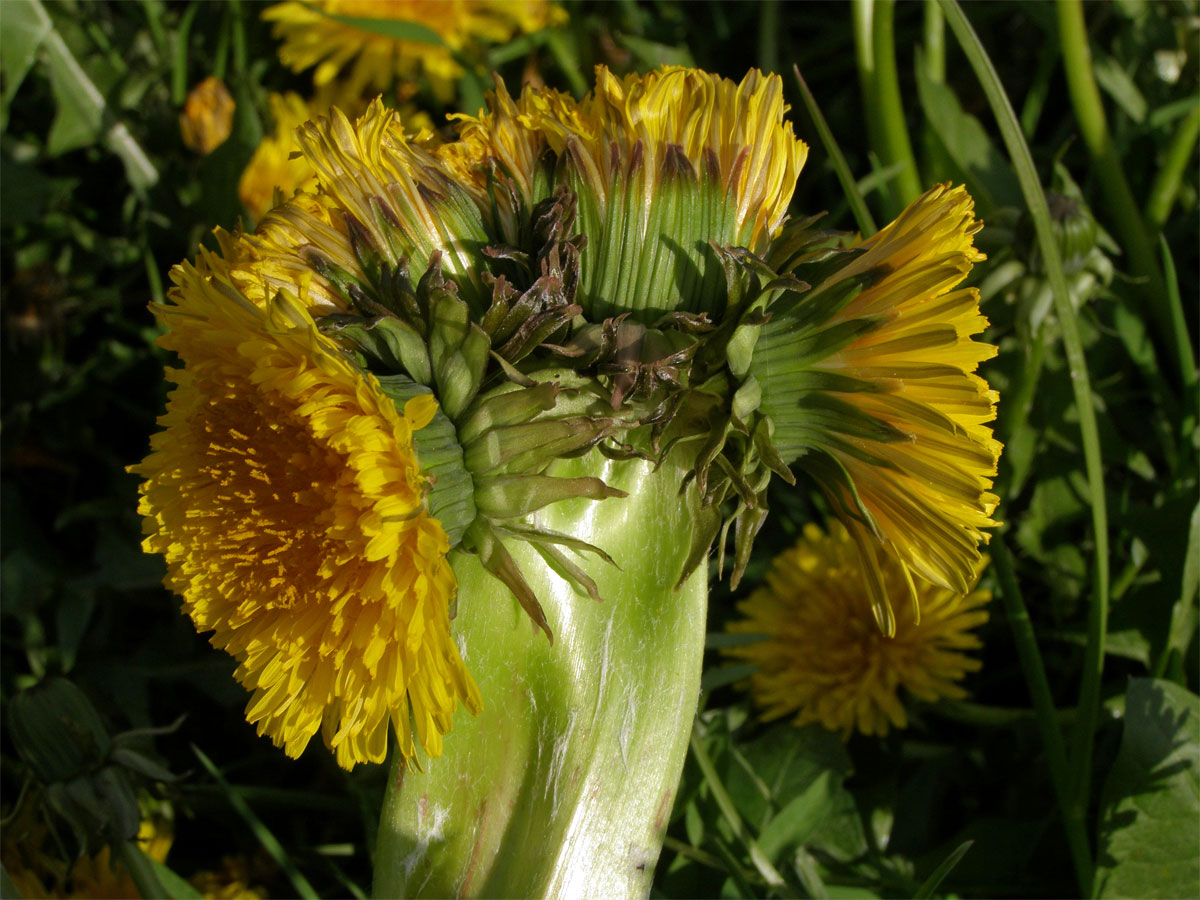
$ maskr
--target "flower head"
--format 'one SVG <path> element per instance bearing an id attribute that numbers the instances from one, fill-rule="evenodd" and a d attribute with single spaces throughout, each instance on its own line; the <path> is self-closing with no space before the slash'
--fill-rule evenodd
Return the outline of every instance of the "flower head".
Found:
<path id="1" fill-rule="evenodd" d="M 213 631 L 212 642 L 239 660 L 236 678 L 253 693 L 246 717 L 294 758 L 319 729 L 342 766 L 385 759 L 389 720 L 406 759 L 415 756 L 415 738 L 430 755 L 437 755 L 458 703 L 477 711 L 480 698 L 449 632 L 449 610 L 456 589 L 446 533 L 425 508 L 426 485 L 412 436 L 430 422 L 437 406 L 428 394 L 410 399 L 399 412 L 373 376 L 355 367 L 331 341 L 318 333 L 308 310 L 285 291 L 254 303 L 238 289 L 222 260 L 205 253 L 197 264 L 176 267 L 172 303 L 153 310 L 169 331 L 159 342 L 179 355 L 184 365 L 167 373 L 175 385 L 149 457 L 130 470 L 146 478 L 141 488 L 146 551 L 164 554 L 168 566 L 167 585 L 179 593 L 198 631 Z"/>
<path id="2" fill-rule="evenodd" d="M 880 626 L 889 634 L 895 630 L 894 611 L 883 573 L 890 559 L 899 565 L 908 597 L 915 604 L 919 593 L 910 575 L 955 592 L 966 593 L 999 498 L 990 491 L 1001 447 L 986 424 L 994 418 L 997 395 L 975 371 L 980 362 L 993 356 L 997 348 L 971 339 L 986 327 L 976 288 L 952 290 L 983 256 L 972 245 L 979 226 L 967 191 L 943 185 L 931 189 L 876 235 L 842 253 L 822 255 L 810 274 L 800 267 L 794 271 L 813 286 L 775 309 L 756 346 L 750 371 L 762 389 L 762 410 L 773 420 L 775 444 L 784 460 L 811 472 L 827 495 L 862 553 L 864 574 Z"/>
<path id="3" fill-rule="evenodd" d="M 737 606 L 745 618 L 728 624 L 730 633 L 764 635 L 764 640 L 726 650 L 728 654 L 758 667 L 750 680 L 750 692 L 767 721 L 794 714 L 796 724 L 817 722 L 848 737 L 855 730 L 868 735 L 885 735 L 891 727 L 904 728 L 908 722 L 900 695 L 901 688 L 924 701 L 967 696 L 958 682 L 981 665 L 966 653 L 982 645 L 972 630 L 988 620 L 989 591 L 973 590 L 985 561 L 974 564 L 966 594 L 923 583 L 918 590 L 921 614 L 919 622 L 910 604 L 897 604 L 895 635 L 883 635 L 874 621 L 871 601 L 863 589 L 856 544 L 844 527 L 834 521 L 827 535 L 810 523 L 795 546 L 776 558 L 762 586 Z M 904 574 L 895 560 L 883 562 L 883 580 L 888 591 L 899 594 L 906 590 Z"/>
<path id="4" fill-rule="evenodd" d="M 625 312 L 650 322 L 673 310 L 718 313 L 726 278 L 708 243 L 744 247 L 759 253 L 782 226 L 807 149 L 785 121 L 781 78 L 751 70 L 739 84 L 696 69 L 676 66 L 620 78 L 598 65 L 595 89 L 581 101 L 556 91 L 527 87 L 515 103 L 498 83 L 490 110 L 476 118 L 462 117 L 466 150 L 493 159 L 528 197 L 539 171 L 528 163 L 547 148 L 552 154 L 556 172 L 579 196 L 579 227 L 590 239 L 579 295 L 585 313 L 596 319 Z"/>
<path id="5" fill-rule="evenodd" d="M 414 80 L 423 75 L 441 100 L 450 101 L 463 70 L 453 56 L 478 40 L 501 44 L 517 34 L 562 24 L 567 18 L 563 9 L 546 0 L 318 0 L 314 2 L 286 1 L 267 8 L 262 17 L 275 23 L 274 35 L 284 41 L 279 52 L 281 60 L 296 73 L 315 67 L 313 81 L 318 89 L 341 77 L 349 94 L 388 92 L 396 78 Z M 404 23 L 414 26 L 414 39 L 393 38 L 359 26 L 354 19 Z"/>
<path id="6" fill-rule="evenodd" d="M 222 81 L 214 76 L 210 76 L 194 87 L 189 93 L 179 118 L 181 137 L 186 147 L 199 154 L 206 155 L 212 152 L 228 138 L 231 132 L 235 103 Z"/>

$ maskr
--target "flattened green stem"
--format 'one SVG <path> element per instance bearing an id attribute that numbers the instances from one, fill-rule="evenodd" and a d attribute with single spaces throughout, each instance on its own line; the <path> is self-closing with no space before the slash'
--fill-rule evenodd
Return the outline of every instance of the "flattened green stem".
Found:
<path id="1" fill-rule="evenodd" d="M 921 183 L 905 119 L 899 84 L 895 50 L 894 27 L 895 0 L 876 0 L 872 25 L 873 57 L 875 66 L 874 97 L 868 101 L 868 113 L 877 117 L 878 141 L 875 148 L 885 169 L 896 165 L 900 167 L 890 186 L 893 208 L 889 210 L 889 216 L 896 216 L 921 193 Z"/>
<path id="2" fill-rule="evenodd" d="M 694 491 L 678 496 L 682 470 L 668 463 L 656 472 L 642 461 L 612 462 L 593 452 L 584 458 L 556 463 L 554 475 L 599 477 L 630 496 L 596 503 L 573 499 L 536 513 L 537 524 L 598 545 L 612 555 L 620 569 L 588 556 L 577 560 L 598 585 L 603 602 L 574 593 L 527 544 L 507 543 L 540 599 L 555 637 L 553 646 L 535 629 L 507 591 L 468 554 L 453 555 L 460 589 L 455 633 L 485 702 L 477 719 L 460 712 L 440 757 L 428 760 L 425 772 L 394 770 L 377 836 L 375 896 L 646 897 L 663 841 L 697 706 L 705 631 L 706 573 L 702 567 L 677 591 L 673 590 L 690 546 Z"/>
<path id="3" fill-rule="evenodd" d="M 1113 144 L 1099 90 L 1094 77 L 1082 3 L 1078 0 L 1058 0 L 1057 9 L 1060 41 L 1069 93 L 1084 142 L 1089 152 L 1110 215 L 1108 221 L 1128 254 L 1132 274 L 1148 281 L 1143 291 L 1149 304 L 1151 315 L 1164 346 L 1174 346 L 1172 324 L 1162 276 L 1155 257 L 1152 238 L 1131 191 L 1119 157 Z"/>
<path id="4" fill-rule="evenodd" d="M 990 546 L 999 582 L 1001 596 L 1017 650 L 1019 662 L 1032 698 L 1038 726 L 1046 753 L 1051 779 L 1063 818 L 1081 897 L 1092 897 L 1093 863 L 1085 826 L 1086 800 L 1073 794 L 1066 750 L 1059 722 L 1060 713 L 1055 707 L 1032 624 L 1017 585 L 1012 559 L 1002 535 L 995 535 Z"/>
<path id="5" fill-rule="evenodd" d="M 1104 662 L 1109 596 L 1109 557 L 1106 502 L 1099 438 L 1086 361 L 1058 249 L 1054 239 L 1047 203 L 1028 147 L 1015 114 L 983 46 L 955 0 L 941 0 L 948 21 L 978 77 L 995 116 L 1034 223 L 1061 330 L 1079 419 L 1093 524 L 1095 551 L 1086 645 L 1077 716 L 1071 739 L 1073 780 L 1071 805 L 1085 803 L 1090 791 L 1093 737 L 1099 712 L 1099 692 Z M 1091 865 L 1079 872 L 1081 883 L 1090 889 Z M 1072 805 L 1064 808 L 1064 816 L 1070 818 Z"/>

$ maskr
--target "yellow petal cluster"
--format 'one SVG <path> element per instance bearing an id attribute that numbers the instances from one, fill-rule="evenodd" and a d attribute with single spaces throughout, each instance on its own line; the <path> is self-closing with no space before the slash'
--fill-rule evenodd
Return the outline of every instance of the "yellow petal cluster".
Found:
<path id="1" fill-rule="evenodd" d="M 212 643 L 240 661 L 235 676 L 252 693 L 246 718 L 295 758 L 318 730 L 343 767 L 385 759 L 389 720 L 405 758 L 415 757 L 415 742 L 436 756 L 459 703 L 476 712 L 481 702 L 449 631 L 449 608 L 456 589 L 445 531 L 424 509 L 425 486 L 412 435 L 431 420 L 437 404 L 427 395 L 409 401 L 399 413 L 371 375 L 358 369 L 316 328 L 306 306 L 285 291 L 256 303 L 241 293 L 221 260 L 204 253 L 196 265 L 176 266 L 170 303 L 153 309 L 168 330 L 159 343 L 178 354 L 184 365 L 167 373 L 174 386 L 148 458 L 130 470 L 142 476 L 141 503 L 147 552 L 163 553 L 168 566 L 167 585 L 179 594 L 198 631 L 213 631 Z"/>
<path id="2" fill-rule="evenodd" d="M 805 428 L 809 447 L 821 452 L 804 456 L 798 463 L 813 472 L 861 550 L 864 570 L 881 629 L 892 633 L 895 595 L 884 588 L 885 556 L 899 562 L 912 603 L 918 598 L 909 573 L 948 590 L 964 593 L 981 556 L 978 545 L 987 540 L 998 498 L 991 490 L 1001 446 L 986 423 L 993 421 L 998 396 L 976 372 L 979 363 L 995 355 L 996 347 L 971 339 L 986 328 L 976 288 L 952 290 L 983 257 L 972 244 L 981 224 L 974 219 L 973 200 L 964 188 L 940 185 L 927 192 L 880 232 L 853 248 L 861 253 L 818 287 L 826 295 L 847 279 L 864 276 L 866 285 L 826 323 L 827 334 L 853 325 L 858 335 L 808 368 L 805 377 L 822 376 L 834 380 L 818 406 L 810 397 L 789 412 L 780 402 L 794 376 L 782 361 L 793 351 L 785 334 L 772 335 L 757 348 L 752 370 L 762 384 L 764 401 L 784 436 L 789 428 Z"/>
<path id="3" fill-rule="evenodd" d="M 794 714 L 796 725 L 816 722 L 847 737 L 855 731 L 868 735 L 885 735 L 891 727 L 904 728 L 908 724 L 901 691 L 927 701 L 967 696 L 959 682 L 981 664 L 967 653 L 982 646 L 973 630 L 987 621 L 990 592 L 974 589 L 985 561 L 980 559 L 972 568 L 966 594 L 923 583 L 918 589 L 921 615 L 918 621 L 910 604 L 896 604 L 896 632 L 890 637 L 879 631 L 859 571 L 859 557 L 855 543 L 844 527 L 834 521 L 827 535 L 810 523 L 798 543 L 775 559 L 763 585 L 737 606 L 743 617 L 726 626 L 732 634 L 763 635 L 763 640 L 726 650 L 727 655 L 758 667 L 749 682 L 749 691 L 766 721 Z M 883 579 L 887 589 L 898 597 L 907 590 L 904 573 L 894 559 L 883 562 Z"/>
<path id="4" fill-rule="evenodd" d="M 716 179 L 726 188 L 726 203 L 732 207 L 737 235 L 730 242 L 755 250 L 782 226 L 808 147 L 794 136 L 791 124 L 782 119 L 788 107 L 783 100 L 781 77 L 752 70 L 738 83 L 693 68 L 668 66 L 643 75 L 634 73 L 620 80 L 603 66 L 596 67 L 596 88 L 577 105 L 567 94 L 528 90 L 523 98 L 529 125 L 543 134 L 555 153 L 568 156 L 602 200 L 623 188 L 632 166 L 644 164 L 653 176 L 643 187 L 642 204 L 648 208 L 654 203 L 658 180 L 671 165 L 670 154 L 686 159 L 701 177 Z"/>
<path id="5" fill-rule="evenodd" d="M 517 33 L 526 33 L 566 23 L 566 13 L 549 0 L 344 0 L 288 0 L 265 9 L 263 18 L 274 23 L 274 35 L 283 41 L 279 51 L 281 61 L 297 73 L 313 68 L 314 85 L 320 87 L 340 79 L 350 95 L 387 93 L 396 79 L 409 80 L 425 77 L 440 100 L 447 103 L 454 95 L 456 83 L 464 71 L 454 57 L 477 42 L 504 43 Z M 340 21 L 332 16 L 415 23 L 433 32 L 442 44 L 393 38 Z"/>

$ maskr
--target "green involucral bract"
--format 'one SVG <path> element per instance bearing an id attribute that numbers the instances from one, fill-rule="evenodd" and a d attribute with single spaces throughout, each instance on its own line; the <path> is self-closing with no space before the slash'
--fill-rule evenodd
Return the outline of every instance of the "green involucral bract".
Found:
<path id="1" fill-rule="evenodd" d="M 587 553 L 578 562 L 595 581 L 603 600 L 598 602 L 573 589 L 537 551 L 537 544 L 512 542 L 509 548 L 540 600 L 555 640 L 547 641 L 474 555 L 458 551 L 451 556 L 462 600 L 453 630 L 487 704 L 476 718 L 460 713 L 441 757 L 428 760 L 424 773 L 408 772 L 398 760 L 390 782 L 377 841 L 375 896 L 646 897 L 672 807 L 698 698 L 705 629 L 707 574 L 703 566 L 676 588 L 699 520 L 694 487 L 679 495 L 684 468 L 671 460 L 657 470 L 643 460 L 610 461 L 594 450 L 584 458 L 555 462 L 552 473 L 565 478 L 596 477 L 629 495 L 595 502 L 575 498 L 548 506 L 530 518 L 543 529 L 565 533 L 606 549 L 616 566 Z"/>

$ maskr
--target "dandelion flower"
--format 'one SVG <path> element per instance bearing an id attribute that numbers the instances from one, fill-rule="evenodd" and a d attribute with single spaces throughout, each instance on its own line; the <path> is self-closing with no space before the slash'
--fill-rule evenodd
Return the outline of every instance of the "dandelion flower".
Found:
<path id="1" fill-rule="evenodd" d="M 340 78 L 350 95 L 375 94 L 388 91 L 396 79 L 411 80 L 424 76 L 441 102 L 450 101 L 463 70 L 453 55 L 467 50 L 474 42 L 505 43 L 515 34 L 531 32 L 565 23 L 567 15 L 558 5 L 542 0 L 318 0 L 314 2 L 288 1 L 266 8 L 262 18 L 274 22 L 274 35 L 284 41 L 278 52 L 283 63 L 297 73 L 314 67 L 313 82 L 318 89 Z M 414 24 L 430 34 L 427 40 L 394 38 L 350 24 L 347 19 L 373 19 Z"/>
<path id="2" fill-rule="evenodd" d="M 904 728 L 908 724 L 900 689 L 928 702 L 967 696 L 959 682 L 981 664 L 966 653 L 982 646 L 973 629 L 987 621 L 990 592 L 974 589 L 985 561 L 974 564 L 966 594 L 924 583 L 919 587 L 920 621 L 909 604 L 897 604 L 895 635 L 886 637 L 878 628 L 859 573 L 859 555 L 854 541 L 844 527 L 834 521 L 827 535 L 810 523 L 796 545 L 776 558 L 763 585 L 737 606 L 745 618 L 728 624 L 730 633 L 764 635 L 763 640 L 726 650 L 726 654 L 757 666 L 748 687 L 765 720 L 794 715 L 796 724 L 816 722 L 847 737 L 855 730 L 867 735 L 885 735 L 891 727 Z M 899 595 L 908 589 L 900 565 L 890 558 L 882 563 L 885 588 Z"/>
<path id="3" fill-rule="evenodd" d="M 238 185 L 239 198 L 255 220 L 261 219 L 264 214 L 275 205 L 276 191 L 285 199 L 293 195 L 300 188 L 315 188 L 316 177 L 311 165 L 301 157 L 292 158 L 292 154 L 299 150 L 294 137 L 295 129 L 312 117 L 308 104 L 297 93 L 289 92 L 285 94 L 271 93 L 269 100 L 275 130 L 263 138 L 241 176 Z"/>
<path id="4" fill-rule="evenodd" d="M 210 76 L 194 87 L 189 93 L 179 119 L 182 142 L 191 150 L 202 155 L 208 155 L 223 143 L 231 134 L 235 103 L 222 81 L 214 76 Z"/>
<path id="5" fill-rule="evenodd" d="M 994 419 L 998 396 L 976 372 L 979 363 L 995 355 L 996 347 L 971 339 L 986 327 L 976 288 L 952 290 L 983 257 L 972 244 L 980 225 L 973 217 L 973 201 L 964 189 L 941 185 L 930 190 L 875 236 L 813 266 L 813 275 L 800 266 L 794 272 L 813 286 L 774 310 L 758 341 L 750 369 L 762 392 L 761 410 L 773 421 L 773 440 L 784 461 L 809 471 L 830 499 L 862 553 L 864 573 L 880 627 L 889 635 L 895 630 L 894 611 L 882 574 L 889 558 L 898 563 L 910 602 L 918 602 L 911 575 L 957 593 L 966 593 L 999 498 L 991 490 L 1001 446 L 986 423 Z"/>
<path id="6" fill-rule="evenodd" d="M 194 625 L 239 661 L 235 676 L 252 693 L 246 719 L 295 758 L 318 730 L 343 767 L 385 759 L 389 720 L 405 758 L 415 757 L 415 741 L 436 757 L 459 702 L 476 712 L 481 702 L 449 631 L 449 610 L 456 588 L 445 531 L 424 507 L 426 485 L 413 438 L 434 416 L 436 404 L 427 393 L 408 401 L 400 412 L 372 376 L 359 369 L 328 339 L 316 331 L 310 312 L 285 291 L 257 304 L 240 293 L 221 259 L 204 253 L 196 266 L 176 267 L 170 303 L 153 309 L 168 331 L 160 343 L 180 356 L 184 367 L 167 371 L 175 385 L 148 457 L 130 470 L 140 475 L 146 551 L 164 554 L 168 568 L 166 584 L 180 594 Z"/>

